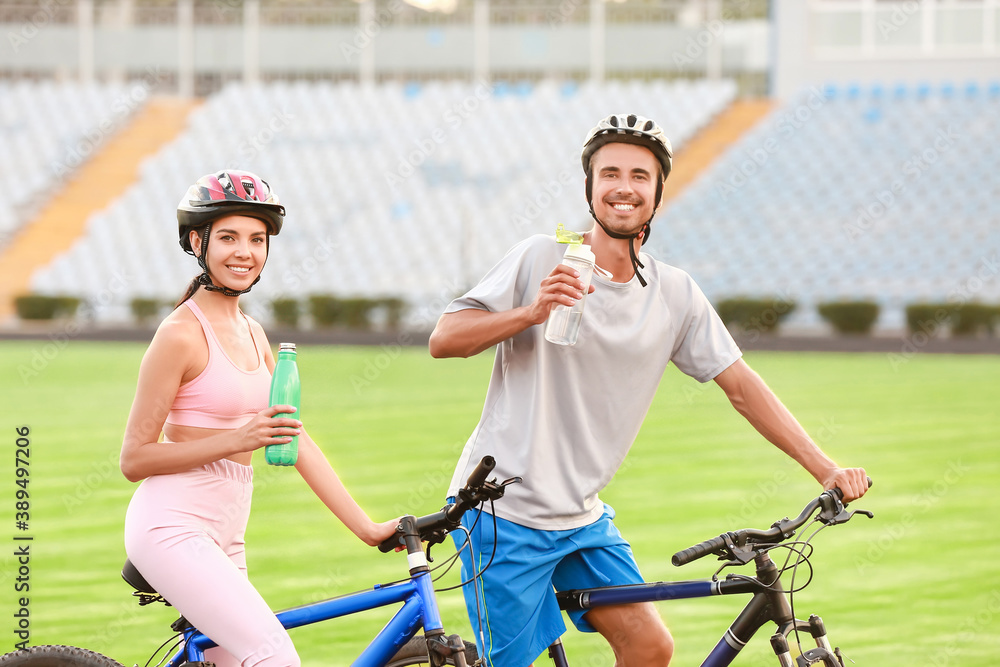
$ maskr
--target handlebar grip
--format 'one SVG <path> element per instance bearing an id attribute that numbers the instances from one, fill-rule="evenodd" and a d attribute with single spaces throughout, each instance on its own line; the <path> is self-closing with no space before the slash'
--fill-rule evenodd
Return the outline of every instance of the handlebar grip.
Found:
<path id="1" fill-rule="evenodd" d="M 392 551 L 403 544 L 402 539 L 402 534 L 398 532 L 391 537 L 383 541 L 377 548 L 383 553 L 387 553 Z"/>
<path id="2" fill-rule="evenodd" d="M 482 486 L 490 472 L 492 471 L 496 463 L 494 457 L 487 455 L 480 462 L 470 475 L 467 482 L 467 486 L 471 488 L 477 488 Z"/>
<path id="3" fill-rule="evenodd" d="M 681 566 L 703 557 L 728 546 L 726 540 L 727 535 L 721 535 L 674 554 L 671 561 L 674 566 Z"/>
<path id="4" fill-rule="evenodd" d="M 843 492 L 839 487 L 835 487 L 831 490 L 838 500 L 843 500 Z M 873 485 L 873 481 L 870 476 L 866 476 L 867 484 L 867 488 L 871 488 Z"/>
<path id="5" fill-rule="evenodd" d="M 465 510 L 471 505 L 467 502 L 457 502 L 436 513 L 416 518 L 416 530 L 422 536 L 428 531 L 441 529 L 450 530 L 456 526 Z M 484 485 L 489 474 L 494 468 L 496 464 L 494 457 L 486 455 L 480 462 L 470 475 L 465 488 L 473 492 L 477 491 Z M 397 531 L 394 535 L 381 543 L 378 547 L 381 552 L 386 553 L 393 550 L 402 545 L 402 533 Z"/>

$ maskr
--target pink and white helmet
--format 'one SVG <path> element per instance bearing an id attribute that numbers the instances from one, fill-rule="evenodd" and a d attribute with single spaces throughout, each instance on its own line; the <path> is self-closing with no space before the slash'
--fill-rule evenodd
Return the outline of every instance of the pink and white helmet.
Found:
<path id="1" fill-rule="evenodd" d="M 267 224 L 269 235 L 277 235 L 282 227 L 285 210 L 265 180 L 250 172 L 235 170 L 226 170 L 205 175 L 189 188 L 177 206 L 177 215 L 180 245 L 188 254 L 193 254 L 189 239 L 189 231 L 199 229 L 225 215 L 244 215 L 260 219 Z"/>

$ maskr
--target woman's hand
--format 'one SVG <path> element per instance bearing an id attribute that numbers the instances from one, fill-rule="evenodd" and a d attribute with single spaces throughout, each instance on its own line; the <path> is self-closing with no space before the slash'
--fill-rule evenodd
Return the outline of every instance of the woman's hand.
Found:
<path id="1" fill-rule="evenodd" d="M 377 546 L 394 535 L 401 517 L 380 523 L 372 522 L 367 535 L 360 536 L 365 543 L 370 546 Z"/>
<path id="2" fill-rule="evenodd" d="M 287 417 L 275 418 L 276 414 L 293 414 L 297 409 L 290 405 L 276 405 L 267 408 L 254 416 L 251 421 L 235 431 L 239 444 L 239 451 L 253 451 L 267 445 L 290 443 L 293 436 L 301 435 L 302 422 L 297 419 Z"/>

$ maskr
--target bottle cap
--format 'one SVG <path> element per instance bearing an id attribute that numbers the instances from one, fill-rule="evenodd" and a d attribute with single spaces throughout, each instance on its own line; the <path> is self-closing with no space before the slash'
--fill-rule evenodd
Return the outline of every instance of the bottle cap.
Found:
<path id="1" fill-rule="evenodd" d="M 295 343 L 290 343 L 282 342 L 279 346 L 279 353 L 283 351 L 289 351 L 294 352 L 296 351 L 296 347 Z"/>
<path id="2" fill-rule="evenodd" d="M 579 244 L 577 245 L 568 245 L 564 254 L 564 257 L 574 257 L 593 264 L 596 263 L 596 257 L 592 251 L 590 246 L 585 244 Z"/>
<path id="3" fill-rule="evenodd" d="M 583 244 L 584 236 L 578 232 L 567 230 L 563 224 L 559 223 L 556 230 L 556 239 L 558 243 L 574 245 L 578 245 Z"/>

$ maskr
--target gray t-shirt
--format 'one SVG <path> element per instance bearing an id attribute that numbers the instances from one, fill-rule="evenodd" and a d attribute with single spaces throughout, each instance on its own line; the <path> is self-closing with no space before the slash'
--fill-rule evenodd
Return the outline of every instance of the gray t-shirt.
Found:
<path id="1" fill-rule="evenodd" d="M 524 483 L 507 487 L 506 496 L 494 505 L 497 516 L 537 529 L 560 530 L 584 526 L 600 518 L 604 505 L 597 496 L 618 470 L 638 433 L 668 362 L 702 383 L 712 379 L 741 357 L 741 351 L 702 292 L 687 273 L 640 253 L 648 286 L 643 288 L 635 277 L 628 283 L 614 283 L 594 273 L 595 291 L 587 297 L 578 343 L 567 348 L 544 340 L 544 324 L 533 326 L 498 344 L 482 418 L 467 442 L 451 482 L 448 495 L 454 495 L 483 456 L 494 455 L 499 480 L 521 475 Z M 550 236 L 535 235 L 513 247 L 476 287 L 447 306 L 446 313 L 472 308 L 498 313 L 532 303 L 541 282 L 561 260 L 566 247 Z"/>

